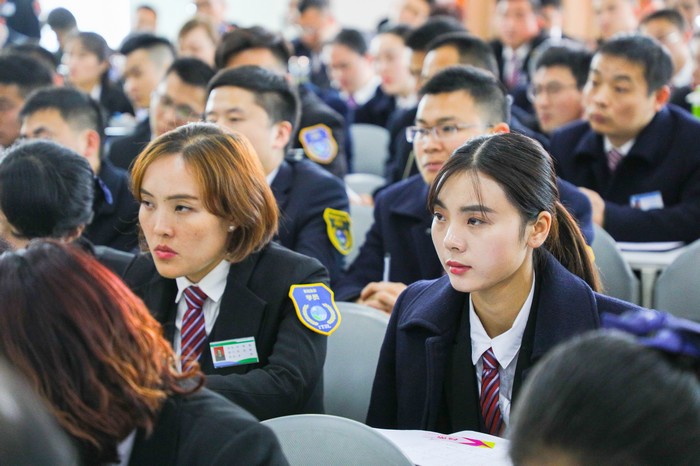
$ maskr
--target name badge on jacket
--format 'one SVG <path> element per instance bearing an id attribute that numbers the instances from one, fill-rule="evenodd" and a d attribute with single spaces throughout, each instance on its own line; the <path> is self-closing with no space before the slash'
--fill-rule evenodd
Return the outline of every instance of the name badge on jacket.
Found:
<path id="1" fill-rule="evenodd" d="M 210 349 L 214 368 L 222 368 L 237 365 L 253 364 L 259 362 L 257 351 L 255 343 L 255 337 L 250 337 L 214 342 L 210 342 Z"/>
<path id="2" fill-rule="evenodd" d="M 630 196 L 630 205 L 631 207 L 645 211 L 656 209 L 660 209 L 664 208 L 663 198 L 660 191 L 654 191 L 652 192 L 637 194 Z"/>

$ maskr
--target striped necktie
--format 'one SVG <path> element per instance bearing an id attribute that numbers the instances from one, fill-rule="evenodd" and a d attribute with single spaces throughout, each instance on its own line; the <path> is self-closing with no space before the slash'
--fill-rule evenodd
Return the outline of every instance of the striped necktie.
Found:
<path id="1" fill-rule="evenodd" d="M 615 171 L 623 156 L 617 149 L 613 148 L 607 152 L 607 161 L 609 169 L 612 173 Z"/>
<path id="2" fill-rule="evenodd" d="M 183 318 L 181 330 L 181 365 L 183 373 L 189 369 L 200 357 L 202 350 L 203 344 L 206 338 L 206 334 L 203 305 L 208 296 L 201 289 L 195 286 L 190 286 L 184 290 L 184 296 L 186 301 L 187 309 Z"/>
<path id="3" fill-rule="evenodd" d="M 492 435 L 500 435 L 503 425 L 502 415 L 499 406 L 499 390 L 500 386 L 499 365 L 491 347 L 482 355 L 483 367 L 482 372 L 480 401 L 482 417 L 486 432 Z"/>

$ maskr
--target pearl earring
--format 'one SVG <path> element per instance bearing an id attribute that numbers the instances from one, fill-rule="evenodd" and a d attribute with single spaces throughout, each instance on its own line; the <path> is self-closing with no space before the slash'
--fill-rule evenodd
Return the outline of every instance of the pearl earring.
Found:
<path id="1" fill-rule="evenodd" d="M 232 225 L 231 224 L 228 228 L 228 232 L 233 232 L 235 229 L 236 228 Z"/>

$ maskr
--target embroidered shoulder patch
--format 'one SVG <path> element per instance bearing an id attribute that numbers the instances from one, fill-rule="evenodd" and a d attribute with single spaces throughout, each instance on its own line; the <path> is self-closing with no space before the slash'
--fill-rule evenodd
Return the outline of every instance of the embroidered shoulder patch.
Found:
<path id="1" fill-rule="evenodd" d="M 353 245 L 353 241 L 351 229 L 351 217 L 347 212 L 330 208 L 326 208 L 323 213 L 323 217 L 326 224 L 328 237 L 332 244 L 341 254 L 346 255 L 351 251 Z"/>
<path id="2" fill-rule="evenodd" d="M 334 294 L 325 284 L 319 283 L 314 284 L 292 285 L 289 291 L 289 296 L 293 303 L 298 317 L 302 324 L 313 331 L 327 336 L 333 333 L 339 327 L 341 320 L 341 315 L 334 301 Z"/>
<path id="3" fill-rule="evenodd" d="M 299 139 L 308 158 L 315 162 L 322 164 L 330 164 L 336 157 L 338 150 L 338 146 L 336 141 L 333 136 L 332 131 L 326 124 L 317 124 L 302 129 L 299 134 Z"/>

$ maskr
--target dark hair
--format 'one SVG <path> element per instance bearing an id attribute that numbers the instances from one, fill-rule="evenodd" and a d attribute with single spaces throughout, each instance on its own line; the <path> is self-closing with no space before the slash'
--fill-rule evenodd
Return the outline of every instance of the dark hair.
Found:
<path id="1" fill-rule="evenodd" d="M 265 110 L 271 122 L 275 123 L 288 120 L 292 125 L 292 133 L 298 125 L 300 106 L 298 98 L 294 90 L 285 77 L 257 66 L 243 66 L 232 69 L 224 69 L 216 74 L 209 84 L 207 94 L 211 94 L 215 88 L 229 86 L 244 89 L 254 94 L 255 103 Z"/>
<path id="2" fill-rule="evenodd" d="M 508 123 L 510 119 L 509 100 L 506 89 L 496 76 L 490 73 L 471 66 L 452 66 L 439 71 L 425 83 L 419 91 L 420 95 L 430 95 L 463 91 L 467 92 L 472 98 L 482 113 L 482 117 L 490 126 L 502 122 Z"/>
<path id="3" fill-rule="evenodd" d="M 23 120 L 40 111 L 51 109 L 57 110 L 62 119 L 72 127 L 80 130 L 89 129 L 96 131 L 102 140 L 104 139 L 103 121 L 99 104 L 88 95 L 74 88 L 60 87 L 52 87 L 38 90 L 29 95 L 19 114 L 20 119 Z"/>
<path id="4" fill-rule="evenodd" d="M 344 46 L 351 50 L 359 55 L 364 56 L 368 50 L 368 43 L 363 33 L 356 29 L 344 28 L 330 41 L 331 44 Z"/>
<path id="5" fill-rule="evenodd" d="M 582 46 L 577 46 L 566 44 L 557 43 L 546 48 L 541 54 L 536 61 L 534 69 L 546 68 L 559 66 L 569 69 L 576 81 L 576 84 L 579 90 L 583 88 L 587 80 L 590 68 L 590 65 L 593 54 Z"/>
<path id="6" fill-rule="evenodd" d="M 274 196 L 265 178 L 261 164 L 250 142 L 238 133 L 228 132 L 211 123 L 191 123 L 168 132 L 150 142 L 134 162 L 131 172 L 132 178 L 132 193 L 139 203 L 142 198 L 141 189 L 145 173 L 154 161 L 164 157 L 180 155 L 199 184 L 204 207 L 210 213 L 236 225 L 235 230 L 230 234 L 227 246 L 228 261 L 239 262 L 268 244 L 278 230 L 278 209 Z"/>
<path id="7" fill-rule="evenodd" d="M 692 374 L 671 366 L 659 353 L 636 344 L 633 340 L 620 334 L 599 331 L 562 344 L 553 350 L 541 360 L 527 379 L 512 414 L 510 454 L 515 465 L 538 462 L 549 452 L 563 453 L 577 464 L 591 464 L 607 466 L 638 465 L 674 465 L 695 464 L 700 456 L 700 384 Z"/>
<path id="8" fill-rule="evenodd" d="M 93 213 L 94 183 L 94 175 L 87 159 L 60 145 L 47 141 L 29 141 L 13 147 L 7 151 L 5 157 L 0 164 L 0 209 L 19 236 L 27 239 L 48 237 L 55 238 L 63 238 L 75 233 L 77 229 L 90 223 Z"/>
<path id="9" fill-rule="evenodd" d="M 528 2 L 531 6 L 533 11 L 537 12 L 541 9 L 542 3 L 540 0 L 527 0 Z M 496 4 L 504 2 L 513 1 L 515 0 L 496 0 Z"/>
<path id="10" fill-rule="evenodd" d="M 537 141 L 516 133 L 502 133 L 493 135 L 478 137 L 470 140 L 454 152 L 437 175 L 430 189 L 428 203 L 431 212 L 445 183 L 453 175 L 470 172 L 476 185 L 479 174 L 489 176 L 501 186 L 510 202 L 519 211 L 523 218 L 523 232 L 527 223 L 535 221 L 541 212 L 548 212 L 553 216 L 549 234 L 543 246 L 571 272 L 586 281 L 594 291 L 598 291 L 600 287 L 597 271 L 590 258 L 585 241 L 576 222 L 559 200 L 559 194 L 552 159 Z M 536 262 L 542 260 L 542 247 L 534 250 L 534 258 Z"/>
<path id="11" fill-rule="evenodd" d="M 657 10 L 645 16 L 640 22 L 640 26 L 645 25 L 652 21 L 659 20 L 664 20 L 669 22 L 675 26 L 680 32 L 685 32 L 688 27 L 684 18 L 680 12 L 674 9 L 669 8 Z"/>
<path id="12" fill-rule="evenodd" d="M 287 70 L 288 62 L 293 53 L 291 44 L 284 39 L 281 35 L 274 33 L 260 26 L 254 26 L 249 28 L 238 28 L 227 33 L 223 36 L 216 50 L 215 61 L 217 68 L 224 69 L 229 61 L 238 54 L 247 50 L 254 49 L 262 49 L 269 50 L 272 54 L 279 62 L 282 69 Z"/>
<path id="13" fill-rule="evenodd" d="M 388 23 L 381 25 L 377 34 L 390 34 L 394 35 L 398 37 L 405 43 L 407 38 L 413 30 L 410 26 L 403 24 L 395 24 Z"/>
<path id="14" fill-rule="evenodd" d="M 49 12 L 46 20 L 51 29 L 65 31 L 77 28 L 77 22 L 73 14 L 67 9 L 62 7 L 58 7 Z"/>
<path id="15" fill-rule="evenodd" d="M 176 56 L 176 52 L 174 46 L 168 39 L 149 33 L 138 33 L 127 37 L 120 47 L 119 51 L 122 55 L 126 56 L 138 50 L 142 49 L 147 50 L 154 61 L 164 62 L 168 57 L 173 60 Z"/>
<path id="16" fill-rule="evenodd" d="M 441 47 L 451 47 L 455 48 L 459 56 L 459 64 L 466 65 L 471 65 L 491 72 L 494 76 L 498 76 L 498 65 L 492 48 L 483 40 L 469 33 L 463 31 L 443 34 L 437 37 L 428 44 L 425 50 L 429 52 Z"/>
<path id="17" fill-rule="evenodd" d="M 562 1 L 560 0 L 542 0 L 540 1 L 541 7 L 545 7 L 550 6 L 559 9 L 562 7 Z"/>
<path id="18" fill-rule="evenodd" d="M 330 7 L 330 0 L 300 0 L 297 5 L 297 9 L 301 15 L 308 9 L 313 8 L 320 10 L 328 10 Z"/>
<path id="19" fill-rule="evenodd" d="M 23 43 L 6 45 L 4 48 L 0 49 L 0 54 L 5 55 L 10 55 L 12 54 L 29 56 L 39 61 L 47 67 L 52 72 L 56 72 L 59 63 L 57 57 L 52 53 L 40 45 L 28 42 Z"/>
<path id="20" fill-rule="evenodd" d="M 172 73 L 176 74 L 183 82 L 189 85 L 205 89 L 207 88 L 209 82 L 215 74 L 215 70 L 203 61 L 199 59 L 191 57 L 176 59 L 170 66 L 166 72 L 166 76 Z"/>
<path id="21" fill-rule="evenodd" d="M 136 10 L 146 10 L 152 13 L 157 16 L 157 12 L 153 6 L 146 4 L 141 4 L 136 7 Z"/>
<path id="22" fill-rule="evenodd" d="M 205 379 L 196 366 L 181 375 L 175 368 L 175 356 L 171 347 L 162 334 L 162 329 L 141 300 L 111 271 L 77 246 L 39 240 L 25 250 L 0 256 L 0 350 L 28 379 L 33 388 L 49 405 L 64 430 L 73 437 L 80 453 L 82 464 L 102 464 L 118 460 L 117 445 L 136 428 L 151 431 L 167 395 L 189 393 L 200 387 Z M 186 389 L 180 385 L 185 380 L 193 382 Z"/>
<path id="23" fill-rule="evenodd" d="M 605 55 L 620 58 L 635 64 L 642 66 L 649 95 L 667 84 L 673 74 L 673 65 L 671 57 L 664 47 L 654 39 L 640 34 L 620 34 L 602 43 L 595 55 Z"/>
<path id="24" fill-rule="evenodd" d="M 414 29 L 410 35 L 406 39 L 406 45 L 413 50 L 422 51 L 426 50 L 429 43 L 441 35 L 450 32 L 466 32 L 465 25 L 455 18 L 450 16 L 434 16 L 427 19 L 424 24 Z"/>
<path id="25" fill-rule="evenodd" d="M 29 56 L 23 56 L 15 54 L 10 54 L 6 55 L 0 55 L 0 84 L 7 85 L 15 85 L 19 88 L 20 95 L 24 98 L 34 90 L 39 88 L 53 85 L 53 79 L 51 71 L 42 63 L 36 59 Z"/>

